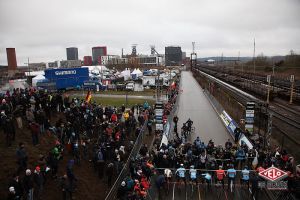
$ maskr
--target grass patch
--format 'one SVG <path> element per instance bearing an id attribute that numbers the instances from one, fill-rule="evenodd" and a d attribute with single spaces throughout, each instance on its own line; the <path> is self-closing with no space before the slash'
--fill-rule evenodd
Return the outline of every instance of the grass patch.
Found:
<path id="1" fill-rule="evenodd" d="M 123 91 L 111 90 L 95 92 L 96 94 L 100 94 L 115 95 L 126 95 L 127 92 L 127 95 L 144 96 L 154 96 L 155 94 L 155 90 L 153 89 L 146 89 L 148 90 L 140 91 L 141 92 L 133 91 Z M 68 91 L 67 93 L 72 95 L 72 94 L 81 92 L 82 93 L 83 91 Z M 87 91 L 84 91 L 84 92 L 86 95 Z M 94 94 L 94 91 L 93 92 Z"/>
<path id="2" fill-rule="evenodd" d="M 106 106 L 111 105 L 109 106 L 114 106 L 119 107 L 123 105 L 123 104 L 126 105 L 126 98 L 124 97 L 120 98 L 108 97 L 92 97 L 92 102 L 97 102 L 95 103 L 100 104 Z M 134 105 L 139 104 L 143 105 L 146 100 L 149 104 L 150 105 L 152 105 L 156 102 L 153 100 L 138 99 L 132 98 L 127 98 L 127 107 L 130 107 Z M 84 99 L 83 97 L 79 96 L 73 96 L 70 98 L 74 98 L 75 97 L 80 99 Z"/>

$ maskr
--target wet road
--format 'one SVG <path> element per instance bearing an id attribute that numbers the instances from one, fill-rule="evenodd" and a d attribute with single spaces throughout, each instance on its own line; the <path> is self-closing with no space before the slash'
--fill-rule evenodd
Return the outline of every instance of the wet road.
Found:
<path id="1" fill-rule="evenodd" d="M 191 72 L 183 71 L 181 81 L 181 93 L 179 99 L 179 106 L 177 114 L 179 118 L 178 127 L 178 132 L 181 128 L 183 123 L 187 121 L 189 117 L 194 122 L 193 126 L 195 127 L 195 134 L 191 135 L 190 141 L 194 141 L 198 135 L 200 138 L 206 145 L 211 138 L 216 144 L 220 144 L 224 145 L 228 138 L 232 139 L 231 137 L 222 123 L 219 117 L 204 94 L 201 88 L 194 78 Z"/>

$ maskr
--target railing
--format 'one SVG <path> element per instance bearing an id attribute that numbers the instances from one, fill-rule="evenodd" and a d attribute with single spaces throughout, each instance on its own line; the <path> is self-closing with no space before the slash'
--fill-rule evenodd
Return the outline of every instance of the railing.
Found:
<path id="1" fill-rule="evenodd" d="M 116 197 L 118 189 L 121 184 L 121 183 L 125 178 L 125 177 L 129 175 L 129 167 L 131 159 L 136 157 L 139 152 L 140 149 L 143 141 L 144 136 L 144 132 L 146 129 L 146 127 L 147 121 L 145 121 L 143 126 L 137 138 L 135 143 L 127 160 L 120 173 L 111 189 L 105 199 L 106 200 L 114 200 L 118 198 Z"/>

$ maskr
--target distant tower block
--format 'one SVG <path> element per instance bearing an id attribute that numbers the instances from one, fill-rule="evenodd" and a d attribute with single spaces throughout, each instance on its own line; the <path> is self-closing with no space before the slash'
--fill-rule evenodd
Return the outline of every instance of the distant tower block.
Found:
<path id="1" fill-rule="evenodd" d="M 16 70 L 17 68 L 17 62 L 16 57 L 15 48 L 6 48 L 7 55 L 8 69 L 9 70 Z"/>
<path id="2" fill-rule="evenodd" d="M 136 51 L 137 44 L 133 44 L 132 47 L 132 56 L 136 56 L 137 54 L 137 49 Z"/>
<path id="3" fill-rule="evenodd" d="M 156 52 L 155 47 L 156 46 L 152 45 L 150 46 L 151 50 L 151 55 L 155 55 Z"/>

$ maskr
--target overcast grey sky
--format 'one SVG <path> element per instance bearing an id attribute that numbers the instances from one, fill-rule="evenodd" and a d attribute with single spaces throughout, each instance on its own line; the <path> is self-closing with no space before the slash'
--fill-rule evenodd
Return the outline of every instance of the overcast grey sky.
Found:
<path id="1" fill-rule="evenodd" d="M 150 53 L 150 45 L 155 45 L 159 53 L 164 53 L 164 47 L 170 45 L 178 45 L 189 54 L 192 48 L 191 42 L 196 41 L 196 49 L 198 57 L 217 56 L 223 52 L 224 56 L 237 56 L 239 51 L 241 56 L 253 56 L 253 38 L 256 37 L 256 52 L 268 55 L 285 55 L 292 49 L 299 54 L 300 50 L 300 0 L 150 0 L 47 0 L 0 0 L 0 64 L 7 64 L 5 47 L 16 47 L 18 64 L 23 66 L 29 56 L 31 62 L 49 61 L 66 59 L 66 47 L 74 46 L 79 48 L 79 56 L 82 60 L 83 55 L 91 55 L 91 48 L 94 46 L 107 45 L 109 54 L 121 54 L 121 47 L 127 53 L 131 53 L 131 44 L 138 43 L 137 52 L 146 54 Z"/>

